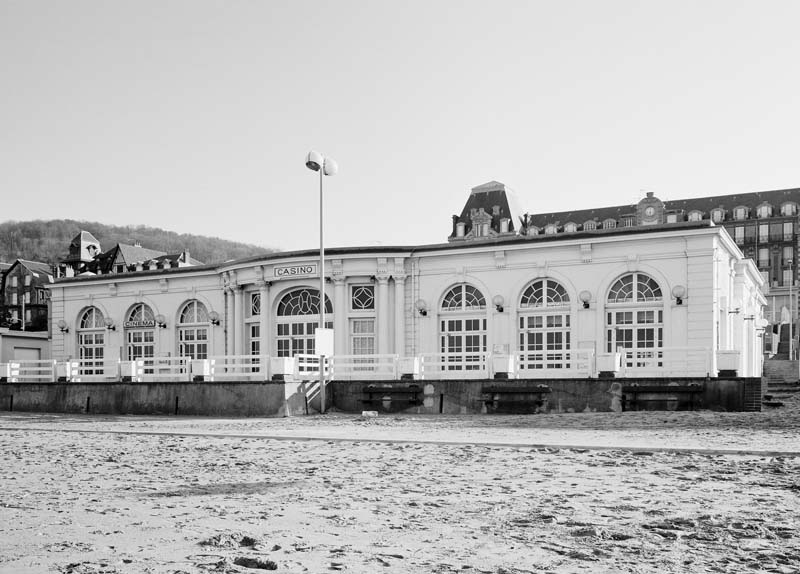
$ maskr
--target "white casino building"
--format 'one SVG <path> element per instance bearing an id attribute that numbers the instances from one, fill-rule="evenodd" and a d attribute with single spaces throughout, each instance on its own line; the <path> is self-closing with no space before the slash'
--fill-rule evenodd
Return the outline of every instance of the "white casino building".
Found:
<path id="1" fill-rule="evenodd" d="M 521 236 L 513 193 L 498 181 L 474 187 L 461 214 L 453 217 L 452 235 L 441 245 L 326 249 L 326 324 L 335 332 L 331 378 L 391 378 L 412 371 L 420 378 L 490 378 L 501 372 L 513 377 L 593 377 L 604 371 L 616 371 L 616 376 L 717 376 L 718 370 L 736 370 L 739 376 L 762 375 L 762 276 L 724 229 L 709 220 Z M 314 330 L 318 325 L 318 250 L 281 253 L 212 265 L 64 278 L 51 285 L 52 358 L 78 362 L 82 377 L 118 378 L 120 362 L 138 361 L 140 372 L 156 376 L 160 365 L 177 376 L 190 372 L 190 359 L 213 359 L 217 372 L 252 378 L 297 374 L 298 362 L 290 358 L 315 354 Z"/>

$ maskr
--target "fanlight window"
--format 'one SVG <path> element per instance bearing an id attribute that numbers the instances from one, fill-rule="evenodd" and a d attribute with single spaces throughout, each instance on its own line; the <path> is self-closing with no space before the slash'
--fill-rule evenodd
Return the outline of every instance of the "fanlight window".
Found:
<path id="1" fill-rule="evenodd" d="M 147 305 L 142 303 L 134 306 L 129 313 L 127 321 L 130 322 L 154 322 L 154 315 L 152 309 Z"/>
<path id="2" fill-rule="evenodd" d="M 662 292 L 657 282 L 649 276 L 643 273 L 633 273 L 622 277 L 614 283 L 609 292 L 608 303 L 626 303 L 654 301 L 662 301 Z"/>
<path id="3" fill-rule="evenodd" d="M 91 307 L 84 312 L 79 323 L 81 329 L 93 329 L 105 327 L 103 314 L 100 310 L 94 307 Z"/>
<path id="4" fill-rule="evenodd" d="M 180 315 L 179 322 L 181 324 L 208 323 L 209 321 L 208 313 L 204 304 L 198 301 L 189 301 L 183 309 Z"/>
<path id="5" fill-rule="evenodd" d="M 299 289 L 285 295 L 281 300 L 276 311 L 278 316 L 289 316 L 318 315 L 320 311 L 319 302 L 319 290 L 313 289 Z M 326 296 L 325 301 L 325 314 L 333 314 L 333 309 L 330 299 Z"/>
<path id="6" fill-rule="evenodd" d="M 520 307 L 524 308 L 529 307 L 548 307 L 569 305 L 569 298 L 565 288 L 559 283 L 553 280 L 547 279 L 541 279 L 533 282 L 523 293 L 520 303 Z"/>
<path id="7" fill-rule="evenodd" d="M 485 299 L 482 293 L 476 288 L 467 284 L 462 284 L 452 288 L 444 297 L 442 304 L 442 311 L 455 311 L 481 309 L 486 309 L 486 304 Z"/>

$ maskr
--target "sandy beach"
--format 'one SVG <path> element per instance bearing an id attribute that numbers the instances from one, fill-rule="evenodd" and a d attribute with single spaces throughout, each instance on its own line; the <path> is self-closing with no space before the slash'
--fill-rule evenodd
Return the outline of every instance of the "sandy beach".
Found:
<path id="1" fill-rule="evenodd" d="M 0 413 L 0 573 L 98 573 L 304 572 L 561 573 L 580 572 L 800 572 L 800 405 L 791 400 L 784 408 L 758 413 L 652 412 L 509 416 L 360 416 L 340 413 L 276 419 L 224 419 L 169 417 L 117 417 Z"/>

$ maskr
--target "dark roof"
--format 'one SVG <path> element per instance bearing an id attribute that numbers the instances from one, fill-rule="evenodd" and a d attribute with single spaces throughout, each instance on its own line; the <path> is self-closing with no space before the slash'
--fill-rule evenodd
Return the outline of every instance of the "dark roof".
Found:
<path id="1" fill-rule="evenodd" d="M 752 209 L 765 202 L 777 207 L 786 202 L 794 202 L 800 204 L 800 188 L 713 196 L 675 200 L 663 201 L 664 206 L 667 211 L 682 211 L 686 213 L 694 210 L 701 211 L 707 216 L 711 210 L 717 207 L 722 207 L 728 211 L 732 211 L 735 207 L 744 206 Z M 636 214 L 636 204 L 630 204 L 570 211 L 535 214 L 531 215 L 531 225 L 541 228 L 550 223 L 561 225 L 571 221 L 580 225 L 587 221 L 594 220 L 600 222 L 606 219 L 613 219 L 618 220 L 624 216 Z"/>
<path id="2" fill-rule="evenodd" d="M 485 213 L 492 217 L 492 228 L 499 228 L 499 219 L 506 218 L 510 219 L 509 231 L 513 232 L 519 229 L 519 218 L 522 214 L 513 191 L 502 183 L 497 181 L 492 181 L 471 189 L 470 195 L 461 212 L 458 221 L 465 223 L 465 235 L 472 229 L 471 214 L 473 210 L 477 211 L 483 209 Z M 493 209 L 496 205 L 500 209 L 498 214 L 493 214 Z M 451 237 L 455 236 L 454 230 Z"/>
<path id="3" fill-rule="evenodd" d="M 779 208 L 783 203 L 789 202 L 800 203 L 800 188 L 789 189 L 746 193 L 679 200 L 664 201 L 665 209 L 670 210 L 682 210 L 686 212 L 697 210 L 707 214 L 716 207 L 722 207 L 727 210 L 732 210 L 736 207 L 743 206 L 753 209 L 763 203 L 768 203 Z"/>

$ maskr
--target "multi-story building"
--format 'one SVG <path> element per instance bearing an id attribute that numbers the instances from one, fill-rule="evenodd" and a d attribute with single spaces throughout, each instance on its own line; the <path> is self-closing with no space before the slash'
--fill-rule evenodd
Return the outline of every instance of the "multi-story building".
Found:
<path id="1" fill-rule="evenodd" d="M 48 331 L 48 315 L 49 293 L 46 287 L 54 281 L 52 268 L 49 264 L 18 259 L 8 269 L 3 276 L 2 287 L 2 307 L 0 307 L 1 326 L 24 331 Z"/>
<path id="2" fill-rule="evenodd" d="M 188 251 L 171 254 L 142 247 L 138 242 L 134 245 L 119 243 L 105 251 L 101 251 L 100 243 L 90 232 L 81 230 L 70 243 L 68 256 L 60 261 L 58 268 L 59 276 L 68 277 L 88 273 L 97 275 L 127 273 L 137 271 L 174 268 L 201 265 L 201 262 L 191 257 Z"/>
<path id="3" fill-rule="evenodd" d="M 766 318 L 773 324 L 786 323 L 787 316 L 796 317 L 798 310 L 797 294 L 798 210 L 800 203 L 800 188 L 663 201 L 649 191 L 637 204 L 602 207 L 550 213 L 523 214 L 495 200 L 492 214 L 468 202 L 460 216 L 454 216 L 452 242 L 477 240 L 514 234 L 517 223 L 521 235 L 562 235 L 657 225 L 669 226 L 685 222 L 709 221 L 726 229 L 745 256 L 755 262 L 764 280 L 764 293 L 767 299 Z M 507 190 L 503 184 L 492 182 L 473 189 L 473 194 L 500 195 Z"/>

